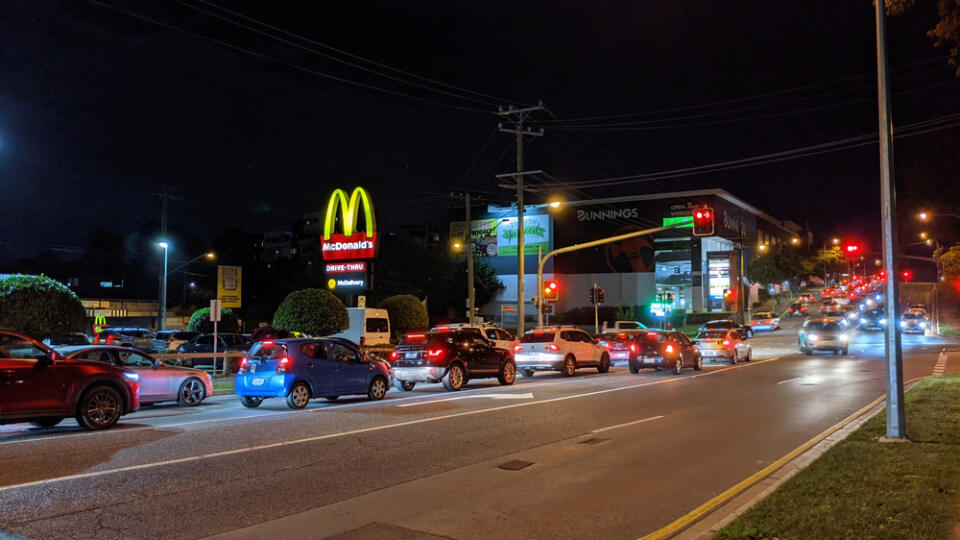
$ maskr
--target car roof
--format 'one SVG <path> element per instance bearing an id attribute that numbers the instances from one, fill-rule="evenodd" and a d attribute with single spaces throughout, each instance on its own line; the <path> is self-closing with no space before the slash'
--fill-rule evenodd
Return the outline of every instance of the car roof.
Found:
<path id="1" fill-rule="evenodd" d="M 79 352 L 90 350 L 113 350 L 129 352 L 134 352 L 149 356 L 149 354 L 134 348 L 130 347 L 107 345 L 72 345 L 68 346 L 55 347 L 56 350 L 65 356 Z"/>

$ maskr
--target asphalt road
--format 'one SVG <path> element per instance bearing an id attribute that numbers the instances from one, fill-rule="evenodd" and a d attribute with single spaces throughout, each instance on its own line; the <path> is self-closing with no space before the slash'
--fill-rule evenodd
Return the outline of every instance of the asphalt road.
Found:
<path id="1" fill-rule="evenodd" d="M 281 400 L 266 401 L 259 409 L 246 410 L 231 396 L 212 398 L 196 409 L 156 406 L 126 417 L 116 429 L 95 433 L 82 432 L 74 423 L 43 431 L 19 425 L 0 427 L 0 532 L 40 538 L 194 538 L 221 534 L 225 538 L 301 537 L 316 538 L 636 538 L 664 526 L 783 455 L 884 393 L 882 335 L 854 333 L 849 356 L 799 356 L 795 342 L 799 318 L 785 321 L 783 330 L 753 338 L 754 362 L 735 366 L 707 364 L 702 372 L 629 374 L 624 367 L 603 375 L 584 369 L 572 380 L 544 373 L 505 388 L 481 379 L 457 394 L 432 385 L 404 394 L 391 391 L 383 402 L 342 398 L 338 403 L 315 402 L 303 411 L 290 411 Z M 960 368 L 960 345 L 935 337 L 904 336 L 906 379 L 930 375 L 942 350 L 947 349 L 947 372 Z"/>

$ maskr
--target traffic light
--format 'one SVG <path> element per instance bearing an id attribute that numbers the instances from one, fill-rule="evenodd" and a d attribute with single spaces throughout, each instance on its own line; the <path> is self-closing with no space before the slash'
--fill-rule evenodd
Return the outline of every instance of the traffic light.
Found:
<path id="1" fill-rule="evenodd" d="M 858 258 L 861 254 L 862 249 L 860 245 L 851 243 L 844 245 L 843 250 L 844 255 L 848 258 L 853 259 Z"/>
<path id="2" fill-rule="evenodd" d="M 708 207 L 701 208 L 698 208 L 693 211 L 693 236 L 710 236 L 714 235 L 715 228 L 714 223 L 714 219 L 715 215 L 712 208 Z"/>
<path id="3" fill-rule="evenodd" d="M 604 289 L 600 288 L 601 289 L 598 289 L 596 294 L 597 298 L 597 303 L 599 304 L 603 304 L 604 302 L 605 297 L 605 293 Z"/>
<path id="4" fill-rule="evenodd" d="M 912 270 L 903 270 L 901 273 L 901 277 L 903 281 L 911 281 L 913 277 L 913 273 Z"/>
<path id="5" fill-rule="evenodd" d="M 558 282 L 555 280 L 549 280 L 545 282 L 544 281 L 543 298 L 546 301 L 554 301 L 558 300 L 559 292 Z"/>

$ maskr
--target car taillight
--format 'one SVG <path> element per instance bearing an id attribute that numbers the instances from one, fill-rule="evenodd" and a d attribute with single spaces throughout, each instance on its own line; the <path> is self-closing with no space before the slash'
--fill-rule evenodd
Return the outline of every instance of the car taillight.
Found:
<path id="1" fill-rule="evenodd" d="M 723 343 L 724 346 L 728 347 L 732 344 L 731 343 L 729 339 L 724 339 L 722 343 Z"/>
<path id="2" fill-rule="evenodd" d="M 638 352 L 638 348 L 636 344 L 631 343 L 629 347 L 630 351 L 634 353 Z"/>
<path id="3" fill-rule="evenodd" d="M 560 350 L 558 345 L 551 343 L 552 344 L 547 344 L 545 347 L 546 349 L 552 351 L 557 352 Z"/>
<path id="4" fill-rule="evenodd" d="M 394 351 L 391 351 L 389 357 L 391 361 L 395 361 L 395 360 L 399 359 L 399 354 L 396 350 L 392 350 Z"/>
<path id="5" fill-rule="evenodd" d="M 668 353 L 672 353 L 674 352 L 674 348 L 672 344 L 667 344 L 665 348 L 665 352 Z"/>
<path id="6" fill-rule="evenodd" d="M 513 349 L 514 352 L 518 352 L 522 351 L 523 347 L 522 345 L 518 344 L 514 346 Z"/>
<path id="7" fill-rule="evenodd" d="M 365 337 L 362 336 L 360 339 L 360 345 L 363 346 L 365 345 Z"/>
<path id="8" fill-rule="evenodd" d="M 285 356 L 279 359 L 277 366 L 277 373 L 291 373 L 291 362 L 290 358 Z"/>
<path id="9" fill-rule="evenodd" d="M 442 358 L 445 354 L 445 349 L 441 347 L 434 347 L 436 348 L 431 348 L 427 350 L 427 356 L 432 359 L 437 359 Z"/>
<path id="10" fill-rule="evenodd" d="M 248 364 L 248 358 L 244 355 L 242 358 L 239 366 L 238 373 L 242 373 L 241 374 L 245 372 Z"/>
<path id="11" fill-rule="evenodd" d="M 116 336 L 112 335 L 109 335 L 107 338 L 106 344 L 109 345 L 116 339 Z"/>

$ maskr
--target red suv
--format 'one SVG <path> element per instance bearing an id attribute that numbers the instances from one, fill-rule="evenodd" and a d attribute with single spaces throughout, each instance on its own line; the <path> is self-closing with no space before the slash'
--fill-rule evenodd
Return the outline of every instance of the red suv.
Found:
<path id="1" fill-rule="evenodd" d="M 67 417 L 74 417 L 83 429 L 95 430 L 108 428 L 115 424 L 121 416 L 139 410 L 140 375 L 117 367 L 99 362 L 67 359 L 41 343 L 24 335 L 0 329 L 0 424 L 30 422 L 39 427 L 52 427 Z"/>

